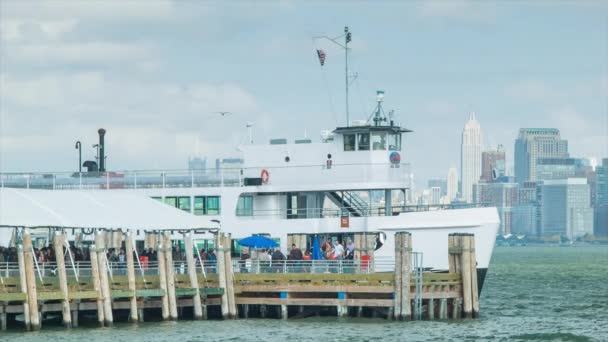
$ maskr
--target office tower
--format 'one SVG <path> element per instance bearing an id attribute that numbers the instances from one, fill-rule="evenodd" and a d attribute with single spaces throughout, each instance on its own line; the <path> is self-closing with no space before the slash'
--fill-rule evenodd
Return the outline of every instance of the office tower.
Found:
<path id="1" fill-rule="evenodd" d="M 484 182 L 489 183 L 494 181 L 500 177 L 505 176 L 506 172 L 506 168 L 505 161 L 506 161 L 504 147 L 499 144 L 496 150 L 491 150 L 482 152 L 482 166 L 481 177 L 480 179 Z"/>
<path id="2" fill-rule="evenodd" d="M 446 194 L 447 192 L 447 183 L 445 179 L 429 179 L 427 184 L 428 188 L 439 187 L 440 189 L 440 195 L 442 196 Z"/>
<path id="3" fill-rule="evenodd" d="M 430 190 L 430 204 L 435 205 L 440 204 L 441 194 L 441 188 L 439 187 L 431 187 Z"/>
<path id="4" fill-rule="evenodd" d="M 538 158 L 536 165 L 536 181 L 538 182 L 546 180 L 551 180 L 572 178 L 576 176 L 577 167 L 575 163 L 577 161 L 573 158 Z"/>
<path id="5" fill-rule="evenodd" d="M 500 219 L 500 230 L 501 234 L 507 234 L 514 233 L 514 210 L 519 202 L 519 184 L 515 182 L 514 177 L 501 177 L 498 182 L 488 183 L 481 182 L 475 185 L 474 199 L 476 203 L 482 203 L 496 207 L 498 211 Z"/>
<path id="6" fill-rule="evenodd" d="M 448 201 L 452 202 L 453 201 L 455 200 L 458 194 L 458 180 L 457 169 L 454 167 L 450 167 L 448 171 L 446 189 Z"/>
<path id="7" fill-rule="evenodd" d="M 475 113 L 471 112 L 469 119 L 465 125 L 462 133 L 461 156 L 461 170 L 462 192 L 462 200 L 469 203 L 473 201 L 473 185 L 477 183 L 479 180 L 481 172 L 481 157 L 482 135 L 480 124 L 475 117 Z"/>
<path id="8" fill-rule="evenodd" d="M 521 128 L 518 137 L 515 142 L 514 165 L 515 163 L 515 176 L 520 184 L 529 181 L 535 182 L 537 179 L 537 160 L 543 158 L 568 158 L 568 145 L 567 140 L 562 140 L 558 129 L 548 128 Z"/>
<path id="9" fill-rule="evenodd" d="M 603 158 L 601 166 L 597 166 L 595 170 L 595 175 L 596 179 L 595 184 L 595 211 L 596 211 L 595 215 L 594 234 L 600 236 L 608 236 L 608 158 Z"/>
<path id="10" fill-rule="evenodd" d="M 585 178 L 567 178 L 569 179 L 549 180 L 545 180 L 540 186 L 540 233 L 544 236 L 565 236 L 571 240 L 589 234 L 593 234 L 593 209 L 590 205 L 590 189 Z"/>

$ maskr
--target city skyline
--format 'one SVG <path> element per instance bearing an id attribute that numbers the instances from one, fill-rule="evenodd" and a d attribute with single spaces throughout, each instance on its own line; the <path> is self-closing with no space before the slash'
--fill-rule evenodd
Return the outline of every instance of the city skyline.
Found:
<path id="1" fill-rule="evenodd" d="M 0 140 L 0 170 L 5 171 L 73 171 L 78 164 L 74 143 L 81 140 L 85 158 L 93 155 L 97 128 L 107 128 L 108 167 L 112 169 L 186 168 L 188 156 L 232 157 L 235 144 L 249 142 L 247 122 L 253 122 L 253 142 L 266 143 L 272 138 L 308 136 L 317 141 L 321 130 L 344 124 L 343 54 L 334 45 L 311 41 L 314 35 L 339 35 L 347 24 L 352 32 L 351 70 L 359 75 L 351 87 L 351 119 L 368 118 L 378 89 L 386 90 L 386 109 L 395 109 L 396 121 L 415 131 L 404 136 L 402 161 L 411 163 L 419 188 L 430 178 L 444 177 L 449 166 L 459 164 L 460 129 L 469 111 L 475 111 L 484 125 L 484 140 L 489 147 L 504 144 L 508 160 L 513 160 L 512 140 L 520 127 L 557 127 L 570 142 L 572 155 L 602 158 L 608 155 L 606 140 L 606 95 L 608 91 L 605 3 L 484 3 L 460 0 L 456 6 L 441 2 L 327 4 L 317 3 L 269 2 L 254 6 L 219 4 L 213 6 L 192 2 L 155 1 L 149 6 L 108 1 L 85 5 L 74 1 L 44 2 L 1 1 L 0 6 Z M 324 49 L 327 55 L 324 67 L 320 66 L 314 49 Z"/>

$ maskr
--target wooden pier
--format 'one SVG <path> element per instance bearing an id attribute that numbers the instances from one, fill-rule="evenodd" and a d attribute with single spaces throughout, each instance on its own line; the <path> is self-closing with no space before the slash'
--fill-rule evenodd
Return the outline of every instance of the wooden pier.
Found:
<path id="1" fill-rule="evenodd" d="M 479 308 L 474 238 L 472 234 L 453 234 L 449 236 L 449 270 L 443 273 L 425 272 L 412 266 L 413 249 L 411 235 L 406 232 L 397 232 L 394 237 L 396 257 L 393 272 L 375 272 L 373 262 L 363 265 L 357 261 L 332 263 L 319 268 L 314 262 L 302 262 L 296 266 L 283 263 L 268 273 L 249 272 L 238 261 L 232 262 L 229 235 L 216 232 L 217 263 L 203 263 L 195 256 L 191 234 L 187 232 L 181 234 L 186 250 L 184 262 L 177 264 L 172 260 L 172 236 L 169 232 L 147 234 L 146 244 L 155 248 L 158 258 L 158 264 L 142 264 L 133 257 L 133 236 L 130 232 L 120 233 L 99 230 L 95 234 L 94 244 L 89 249 L 91 262 L 74 270 L 64 258 L 65 235 L 60 231 L 55 232 L 53 243 L 58 254 L 53 269 L 42 271 L 33 256 L 32 240 L 28 231 L 23 229 L 21 242 L 17 247 L 19 263 L 12 269 L 0 270 L 0 329 L 21 326 L 28 330 L 39 330 L 50 312 L 61 316 L 63 325 L 67 327 L 77 326 L 85 317 L 95 317 L 98 326 L 111 326 L 115 320 L 127 320 L 135 323 L 150 320 L 204 319 L 211 318 L 230 319 L 260 317 L 288 318 L 322 314 L 343 317 L 368 316 L 399 320 L 422 319 L 453 319 L 478 317 Z M 111 269 L 105 253 L 109 246 L 119 247 L 124 245 L 127 252 L 125 267 Z"/>

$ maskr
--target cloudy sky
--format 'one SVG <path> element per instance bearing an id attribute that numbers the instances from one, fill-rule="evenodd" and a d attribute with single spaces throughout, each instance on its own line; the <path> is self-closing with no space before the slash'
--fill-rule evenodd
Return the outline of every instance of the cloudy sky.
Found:
<path id="1" fill-rule="evenodd" d="M 351 119 L 365 119 L 374 107 L 375 89 L 386 90 L 386 109 L 395 109 L 397 121 L 415 131 L 406 138 L 405 158 L 412 163 L 419 186 L 429 178 L 445 177 L 450 166 L 459 166 L 460 133 L 470 111 L 476 111 L 488 147 L 504 143 L 511 164 L 514 140 L 520 127 L 557 127 L 570 143 L 570 153 L 575 156 L 607 157 L 608 149 L 608 2 L 560 2 L 380 1 L 282 1 L 234 2 L 138 0 L 50 1 L 0 0 L 0 171 L 71 171 L 77 167 L 76 139 L 83 141 L 85 159 L 95 155 L 96 128 L 106 127 L 108 162 L 110 169 L 186 168 L 188 157 L 196 154 L 209 156 L 234 155 L 234 145 L 247 142 L 246 122 L 254 123 L 254 141 L 267 142 L 270 137 L 318 137 L 320 131 L 344 124 L 343 54 L 329 42 L 312 40 L 317 35 L 339 36 L 347 24 L 353 33 L 352 69 L 360 75 L 351 88 Z M 326 67 L 320 68 L 314 52 L 317 47 L 327 51 Z M 236 114 L 222 117 L 216 111 L 229 111 Z"/>

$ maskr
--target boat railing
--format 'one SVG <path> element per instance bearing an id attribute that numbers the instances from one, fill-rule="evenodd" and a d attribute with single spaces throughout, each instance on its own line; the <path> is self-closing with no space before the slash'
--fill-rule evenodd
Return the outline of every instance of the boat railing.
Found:
<path id="1" fill-rule="evenodd" d="M 355 217 L 359 216 L 363 217 L 376 216 L 395 216 L 401 213 L 416 212 L 423 212 L 441 210 L 475 208 L 490 207 L 491 203 L 480 202 L 476 203 L 440 204 L 416 205 L 393 205 L 387 214 L 387 207 L 383 205 L 372 205 L 356 211 L 357 215 L 347 209 L 350 209 L 346 207 L 338 208 L 303 208 L 293 209 L 289 208 L 273 209 L 236 210 L 237 217 L 243 217 L 264 219 L 271 218 L 286 218 L 290 219 L 307 218 L 335 218 L 344 216 Z"/>
<path id="2" fill-rule="evenodd" d="M 32 172 L 0 173 L 0 187 L 62 190 L 91 189 L 134 189 L 179 188 L 238 186 L 249 185 L 244 179 L 253 177 L 261 179 L 263 170 L 269 172 L 268 184 L 272 184 L 276 174 L 294 175 L 290 172 L 296 172 L 300 175 L 309 175 L 312 171 L 352 173 L 358 181 L 379 175 L 384 171 L 389 170 L 396 166 L 388 163 L 354 163 L 352 164 L 334 164 L 329 168 L 325 165 L 307 165 L 272 167 L 254 167 L 187 170 L 181 169 L 159 170 L 119 170 L 103 172 Z M 329 175 L 323 175 L 322 179 L 330 179 L 334 182 L 341 181 L 340 177 L 336 178 Z M 397 180 L 401 182 L 408 179 L 405 174 Z M 350 176 L 349 180 L 342 181 L 353 181 Z"/>
<path id="3" fill-rule="evenodd" d="M 326 273 L 349 274 L 357 274 L 374 273 L 380 271 L 386 272 L 393 271 L 395 266 L 394 260 L 379 258 L 381 259 L 357 260 L 340 259 L 338 260 L 281 260 L 263 261 L 258 259 L 232 260 L 233 272 L 238 273 L 251 273 L 255 274 L 268 273 Z"/>

